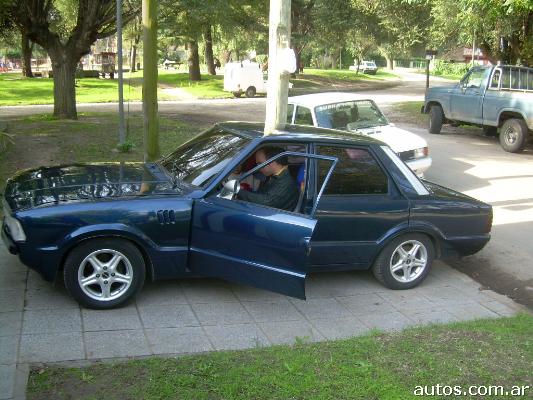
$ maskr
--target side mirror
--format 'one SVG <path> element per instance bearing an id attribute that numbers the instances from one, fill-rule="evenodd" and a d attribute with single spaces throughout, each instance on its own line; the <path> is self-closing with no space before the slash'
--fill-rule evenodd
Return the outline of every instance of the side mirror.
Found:
<path id="1" fill-rule="evenodd" d="M 223 187 L 221 191 L 218 196 L 222 198 L 229 199 L 229 200 L 233 199 L 234 195 L 238 193 L 240 189 L 240 184 L 238 180 L 236 179 L 231 179 L 224 183 Z"/>

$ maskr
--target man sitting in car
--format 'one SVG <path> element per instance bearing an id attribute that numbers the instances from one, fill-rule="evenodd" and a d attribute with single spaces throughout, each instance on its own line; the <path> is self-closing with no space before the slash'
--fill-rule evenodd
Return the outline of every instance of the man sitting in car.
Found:
<path id="1" fill-rule="evenodd" d="M 293 211 L 297 204 L 299 196 L 299 192 L 297 184 L 291 175 L 288 169 L 288 161 L 286 156 L 281 157 L 261 168 L 261 173 L 266 176 L 266 180 L 262 182 L 256 192 L 242 190 L 238 192 L 237 197 L 238 199 L 276 208 L 289 211 Z M 285 151 L 284 149 L 277 147 L 264 147 L 256 151 L 255 156 L 256 163 L 260 164 L 273 157 Z"/>

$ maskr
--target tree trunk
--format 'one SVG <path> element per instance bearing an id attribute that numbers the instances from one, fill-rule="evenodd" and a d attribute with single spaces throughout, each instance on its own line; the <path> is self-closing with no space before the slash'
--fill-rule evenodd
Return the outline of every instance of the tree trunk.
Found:
<path id="1" fill-rule="evenodd" d="M 394 68 L 393 58 L 390 56 L 385 55 L 385 58 L 387 63 L 387 67 L 389 70 L 393 70 Z"/>
<path id="2" fill-rule="evenodd" d="M 61 51 L 58 55 L 54 54 L 55 55 L 50 54 L 52 62 L 52 66 L 54 85 L 54 117 L 61 119 L 77 119 L 75 88 L 75 77 L 77 61 L 68 60 L 67 56 Z"/>
<path id="3" fill-rule="evenodd" d="M 138 44 L 140 40 L 140 35 L 136 35 L 132 44 L 132 46 L 130 54 L 130 71 L 135 73 L 136 69 L 136 64 L 137 50 Z"/>
<path id="4" fill-rule="evenodd" d="M 212 40 L 211 25 L 207 25 L 204 33 L 205 47 L 205 61 L 207 65 L 208 73 L 211 75 L 216 75 L 216 71 L 214 61 L 212 44 Z"/>
<path id="5" fill-rule="evenodd" d="M 189 43 L 189 54 L 188 58 L 189 78 L 190 81 L 200 81 L 201 79 L 199 59 L 198 44 L 196 40 L 190 40 Z"/>
<path id="6" fill-rule="evenodd" d="M 30 44 L 30 41 L 27 35 L 23 32 L 21 34 L 22 38 L 22 42 L 23 64 L 23 76 L 30 78 L 34 77 L 32 70 L 31 63 L 33 44 Z"/>

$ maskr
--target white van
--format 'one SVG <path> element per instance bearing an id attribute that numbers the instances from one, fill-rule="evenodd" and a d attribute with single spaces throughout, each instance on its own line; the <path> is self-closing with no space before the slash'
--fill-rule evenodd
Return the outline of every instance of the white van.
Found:
<path id="1" fill-rule="evenodd" d="M 267 89 L 266 84 L 263 77 L 263 73 L 259 64 L 254 62 L 244 61 L 242 62 L 233 62 L 225 64 L 224 79 L 224 91 L 232 92 L 235 97 L 240 97 L 243 93 L 248 97 L 253 97 L 258 93 L 266 93 Z"/>

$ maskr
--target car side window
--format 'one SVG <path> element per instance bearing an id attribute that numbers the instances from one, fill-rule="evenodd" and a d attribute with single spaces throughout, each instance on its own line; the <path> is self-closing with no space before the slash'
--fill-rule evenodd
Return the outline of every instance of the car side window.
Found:
<path id="1" fill-rule="evenodd" d="M 374 157 L 367 149 L 347 147 L 319 146 L 317 149 L 317 154 L 335 157 L 339 160 L 331 178 L 326 187 L 324 193 L 326 195 L 355 195 L 388 194 L 388 178 Z M 328 171 L 328 164 L 318 160 L 318 187 L 321 186 Z"/>
<path id="2" fill-rule="evenodd" d="M 292 121 L 294 109 L 294 105 L 292 104 L 288 104 L 287 107 L 287 116 L 286 123 L 288 124 L 292 124 Z"/>
<path id="3" fill-rule="evenodd" d="M 491 82 L 490 88 L 497 89 L 499 88 L 499 84 L 500 80 L 501 72 L 499 69 L 496 69 L 493 74 Z"/>
<path id="4" fill-rule="evenodd" d="M 313 126 L 313 121 L 312 117 L 311 110 L 305 107 L 299 106 L 296 109 L 295 124 L 302 125 L 308 125 Z"/>

